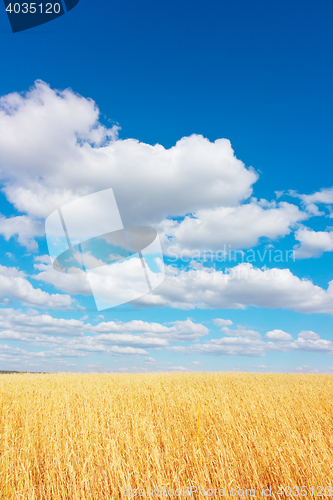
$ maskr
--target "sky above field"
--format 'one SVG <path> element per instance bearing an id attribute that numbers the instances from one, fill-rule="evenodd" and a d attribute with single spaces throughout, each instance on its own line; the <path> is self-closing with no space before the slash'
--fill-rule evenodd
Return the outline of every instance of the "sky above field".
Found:
<path id="1" fill-rule="evenodd" d="M 36 371 L 108 371 L 113 372 L 190 371 L 333 372 L 333 187 L 332 172 L 333 4 L 329 1 L 205 1 L 113 2 L 82 0 L 67 14 L 44 25 L 13 34 L 3 6 L 0 10 L 0 186 L 0 301 L 0 369 Z M 64 204 L 111 187 L 124 225 L 156 228 L 162 246 L 166 276 L 162 284 L 139 299 L 99 311 L 84 275 L 61 274 L 53 268 L 45 235 L 45 219 Z"/>

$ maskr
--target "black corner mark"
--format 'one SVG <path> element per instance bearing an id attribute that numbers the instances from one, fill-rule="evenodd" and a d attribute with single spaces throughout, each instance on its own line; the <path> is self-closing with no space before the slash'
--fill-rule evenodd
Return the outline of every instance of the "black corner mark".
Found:
<path id="1" fill-rule="evenodd" d="M 65 11 L 61 0 L 37 0 L 35 3 L 28 0 L 16 0 L 12 1 L 8 0 L 4 0 L 5 7 L 11 26 L 13 33 L 14 33 L 29 29 L 46 23 L 65 14 Z M 78 4 L 79 0 L 64 0 L 66 9 L 68 11 L 74 8 Z"/>

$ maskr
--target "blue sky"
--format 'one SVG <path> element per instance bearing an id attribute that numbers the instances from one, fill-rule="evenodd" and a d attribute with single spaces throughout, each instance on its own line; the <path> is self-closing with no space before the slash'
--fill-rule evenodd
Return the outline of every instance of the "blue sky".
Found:
<path id="1" fill-rule="evenodd" d="M 107 371 L 224 370 L 304 372 L 333 370 L 333 284 L 333 252 L 332 127 L 332 3 L 328 1 L 310 2 L 225 1 L 197 2 L 109 2 L 81 0 L 70 13 L 42 26 L 12 35 L 4 8 L 0 12 L 1 64 L 0 97 L 0 213 L 1 262 L 0 293 L 0 359 L 2 368 L 38 371 Z M 97 312 L 93 297 L 83 288 L 51 269 L 44 229 L 45 218 L 65 203 L 106 188 L 113 189 L 124 224 L 153 226 L 159 233 L 167 272 L 164 283 L 140 301 Z M 238 261 L 217 258 L 225 248 L 238 252 Z M 294 251 L 295 258 L 286 257 L 286 252 Z"/>

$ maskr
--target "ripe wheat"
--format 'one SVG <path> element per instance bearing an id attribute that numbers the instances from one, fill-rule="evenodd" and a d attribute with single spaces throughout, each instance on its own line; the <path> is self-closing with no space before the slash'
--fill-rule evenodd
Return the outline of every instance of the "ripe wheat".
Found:
<path id="1" fill-rule="evenodd" d="M 158 486 L 167 490 L 197 485 L 204 489 L 224 488 L 228 498 L 231 489 L 254 489 L 260 499 L 262 488 L 272 487 L 272 498 L 283 498 L 276 494 L 280 486 L 306 486 L 309 499 L 311 486 L 332 486 L 333 472 L 333 375 L 303 375 L 208 373 L 166 374 L 52 374 L 48 375 L 28 374 L 1 375 L 0 380 L 0 499 L 49 500 L 97 500 L 125 498 L 124 488 L 153 490 Z M 199 498 L 198 494 L 192 492 L 192 498 Z"/>

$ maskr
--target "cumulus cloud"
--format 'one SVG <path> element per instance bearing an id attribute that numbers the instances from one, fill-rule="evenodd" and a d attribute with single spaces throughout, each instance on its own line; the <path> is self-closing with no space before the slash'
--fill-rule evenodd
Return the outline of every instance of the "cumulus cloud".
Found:
<path id="1" fill-rule="evenodd" d="M 85 272 L 80 273 L 70 274 L 56 271 L 53 267 L 48 256 L 42 256 L 38 261 L 34 263 L 34 268 L 41 272 L 31 276 L 31 278 L 39 282 L 45 283 L 53 285 L 57 289 L 65 293 L 72 295 L 80 295 L 89 296 L 93 294 Z"/>
<path id="2" fill-rule="evenodd" d="M 201 136 L 194 135 L 180 140 L 175 146 L 167 150 L 159 144 L 151 146 L 132 139 L 117 141 L 117 128 L 107 129 L 98 122 L 99 111 L 95 103 L 76 94 L 69 89 L 62 91 L 52 90 L 45 82 L 38 81 L 26 94 L 13 93 L 0 98 L 0 155 L 2 159 L 0 174 L 5 184 L 4 191 L 7 197 L 19 210 L 36 217 L 46 217 L 57 207 L 77 197 L 109 187 L 113 188 L 124 222 L 130 224 L 159 222 L 169 215 L 179 216 L 205 208 L 214 208 L 218 206 L 234 206 L 251 195 L 252 185 L 257 179 L 257 174 L 236 158 L 228 140 L 220 139 L 212 143 Z"/>
<path id="3" fill-rule="evenodd" d="M 302 373 L 319 373 L 319 370 L 317 369 L 312 368 L 307 365 L 304 365 L 296 368 L 297 372 Z"/>
<path id="4" fill-rule="evenodd" d="M 322 204 L 327 205 L 333 204 L 333 188 L 324 188 L 310 195 L 304 194 L 300 194 L 293 190 L 288 191 L 288 195 L 299 198 L 306 207 L 311 207 L 314 205 Z"/>
<path id="5" fill-rule="evenodd" d="M 35 314 L 34 310 L 27 313 L 10 308 L 2 308 L 0 312 L 0 328 L 4 333 L 2 338 L 14 338 L 8 336 L 15 334 L 15 338 L 32 341 L 37 339 L 37 335 L 53 335 L 52 342 L 54 342 L 54 336 L 73 337 L 80 337 L 79 342 L 85 342 L 88 337 L 81 338 L 86 333 L 94 335 L 95 340 L 111 343 L 138 343 L 157 346 L 167 345 L 169 341 L 190 341 L 197 340 L 203 336 L 208 335 L 209 329 L 200 323 L 194 323 L 191 319 L 164 324 L 135 320 L 128 322 L 117 321 L 103 322 L 93 325 L 82 320 L 55 318 L 48 314 Z M 137 332 L 142 335 L 130 335 Z M 25 336 L 20 338 L 18 333 Z"/>
<path id="6" fill-rule="evenodd" d="M 298 339 L 291 342 L 286 341 L 282 341 L 275 343 L 267 343 L 268 348 L 271 350 L 277 350 L 282 352 L 291 351 L 318 352 L 328 354 L 333 354 L 333 342 L 331 341 L 322 339 L 317 335 L 313 332 L 301 332 L 298 337 Z M 305 337 L 303 337 L 303 333 L 304 333 Z"/>
<path id="7" fill-rule="evenodd" d="M 147 349 L 156 349 L 160 350 L 167 347 L 173 341 L 195 340 L 208 333 L 208 329 L 202 325 L 194 323 L 190 320 L 173 322 L 165 325 L 140 321 L 122 322 L 104 322 L 97 325 L 92 325 L 81 320 L 69 320 L 54 318 L 47 314 L 41 315 L 35 314 L 35 311 L 24 312 L 12 309 L 1 309 L 0 314 L 0 340 L 18 341 L 28 345 L 45 347 L 47 350 L 30 353 L 21 349 L 12 350 L 8 348 L 4 349 L 8 355 L 15 356 L 15 362 L 19 359 L 46 358 L 58 359 L 64 357 L 86 357 L 94 353 L 98 354 L 122 356 L 133 355 L 148 355 Z"/>
<path id="8" fill-rule="evenodd" d="M 195 340 L 202 336 L 208 335 L 209 331 L 207 327 L 199 323 L 195 323 L 188 319 L 184 321 L 176 321 L 171 323 L 170 326 L 157 323 L 150 323 L 139 320 L 134 320 L 130 322 L 122 323 L 124 322 L 102 322 L 93 329 L 94 333 L 102 333 L 111 332 L 115 333 L 130 332 L 138 332 L 149 335 L 153 334 L 170 341 L 179 340 Z"/>
<path id="9" fill-rule="evenodd" d="M 34 288 L 28 280 L 25 273 L 15 268 L 11 268 L 0 265 L 0 299 L 4 304 L 8 303 L 11 299 L 19 301 L 26 305 L 47 309 L 61 309 L 66 310 L 73 309 L 75 302 L 69 295 L 61 294 L 50 294 L 40 289 Z"/>
<path id="10" fill-rule="evenodd" d="M 229 327 L 225 326 L 221 328 L 221 330 L 225 335 L 237 337 L 257 338 L 261 338 L 261 336 L 259 332 L 252 330 L 244 328 L 239 327 L 236 329 L 230 329 Z"/>
<path id="11" fill-rule="evenodd" d="M 333 251 L 333 231 L 316 231 L 306 228 L 299 228 L 295 233 L 295 239 L 300 242 L 299 244 L 294 246 L 295 254 L 296 258 L 306 258 L 319 257 L 325 252 L 329 252 Z"/>
<path id="12" fill-rule="evenodd" d="M 106 334 L 98 335 L 94 337 L 94 341 L 98 341 L 104 343 L 108 345 L 112 344 L 115 345 L 125 345 L 138 346 L 148 348 L 157 348 L 164 347 L 168 345 L 168 341 L 162 338 L 152 337 L 147 337 L 140 335 L 132 335 L 123 333 L 125 334 Z"/>
<path id="13" fill-rule="evenodd" d="M 229 326 L 233 324 L 234 323 L 230 320 L 227 320 L 219 318 L 215 318 L 217 319 L 213 319 L 213 323 L 217 326 Z"/>
<path id="14" fill-rule="evenodd" d="M 320 336 L 314 332 L 312 331 L 301 331 L 298 336 L 299 339 L 312 340 L 316 340 L 320 339 Z"/>
<path id="15" fill-rule="evenodd" d="M 46 334 L 70 336 L 78 336 L 83 335 L 84 331 L 88 328 L 81 320 L 59 318 L 55 318 L 48 314 L 34 314 L 33 311 L 25 312 L 11 308 L 2 308 L 0 311 L 0 329 L 3 330 L 26 333 L 30 333 L 35 336 L 39 333 Z"/>
<path id="16" fill-rule="evenodd" d="M 99 112 L 95 103 L 78 95 L 69 89 L 62 91 L 53 90 L 44 82 L 39 81 L 25 94 L 12 93 L 0 99 L 0 154 L 2 159 L 0 174 L 7 198 L 19 210 L 27 213 L 31 217 L 19 216 L 9 222 L 5 219 L 0 224 L 6 237 L 18 234 L 22 244 L 34 246 L 34 236 L 40 235 L 41 228 L 36 218 L 46 217 L 56 208 L 80 196 L 103 189 L 107 186 L 112 187 L 125 224 L 154 224 L 170 237 L 177 248 L 207 248 L 220 249 L 225 242 L 236 248 L 247 248 L 258 243 L 259 237 L 275 238 L 289 234 L 293 225 L 308 216 L 296 206 L 285 202 L 278 203 L 252 199 L 250 203 L 242 204 L 252 193 L 252 186 L 259 176 L 253 170 L 245 168 L 244 164 L 236 158 L 228 140 L 220 138 L 213 143 L 199 135 L 183 138 L 173 147 L 167 150 L 160 145 L 151 146 L 132 139 L 124 141 L 117 139 L 117 128 L 107 129 L 98 122 Z M 165 218 L 172 216 L 186 216 L 183 221 L 177 222 Z M 185 215 L 192 212 L 194 218 Z"/>
<path id="17" fill-rule="evenodd" d="M 172 353 L 209 355 L 218 356 L 224 355 L 235 356 L 237 355 L 259 357 L 264 356 L 267 349 L 267 344 L 261 340 L 241 337 L 224 337 L 219 339 L 214 339 L 207 343 L 201 344 L 195 344 L 187 347 L 183 346 L 171 346 L 167 349 Z"/>
<path id="18" fill-rule="evenodd" d="M 227 244 L 229 249 L 246 249 L 257 245 L 260 238 L 265 237 L 273 240 L 284 236 L 290 233 L 295 224 L 307 218 L 307 214 L 301 211 L 297 206 L 284 202 L 278 204 L 274 202 L 265 206 L 255 201 L 251 201 L 250 203 L 234 207 L 219 207 L 211 209 L 198 210 L 194 216 L 187 216 L 182 221 L 166 220 L 158 226 L 164 231 L 164 246 L 167 254 L 178 254 L 193 250 L 204 250 L 221 251 Z"/>
<path id="19" fill-rule="evenodd" d="M 35 220 L 29 217 L 25 216 L 18 216 L 7 218 L 0 214 L 0 234 L 4 236 L 7 241 L 12 237 L 17 237 L 19 243 L 24 246 L 31 251 L 36 251 L 38 248 L 37 242 L 35 241 L 35 237 L 42 236 L 44 233 L 44 226 L 39 220 Z"/>
<path id="20" fill-rule="evenodd" d="M 144 349 L 129 347 L 122 347 L 116 346 L 109 349 L 108 352 L 113 354 L 116 355 L 147 355 L 148 353 Z"/>
<path id="21" fill-rule="evenodd" d="M 236 158 L 228 139 L 218 139 L 214 143 L 199 135 L 184 137 L 168 150 L 159 144 L 152 146 L 133 139 L 119 140 L 117 127 L 107 128 L 99 122 L 99 111 L 94 101 L 85 98 L 68 89 L 60 91 L 52 89 L 45 82 L 39 81 L 26 93 L 12 93 L 0 98 L 0 177 L 5 195 L 18 210 L 27 214 L 8 219 L 0 218 L 0 232 L 7 240 L 16 234 L 19 242 L 31 249 L 36 249 L 34 238 L 42 234 L 41 220 L 58 207 L 78 197 L 112 186 L 125 225 L 139 224 L 152 225 L 160 229 L 165 248 L 174 245 L 177 250 L 206 249 L 219 250 L 225 242 L 234 248 L 248 248 L 257 244 L 262 237 L 274 239 L 284 236 L 309 215 L 290 203 L 250 199 L 258 174 Z M 202 271 L 203 279 L 198 279 L 192 292 L 193 281 L 186 278 L 180 281 L 176 272 L 158 289 L 159 293 L 136 302 L 137 305 L 169 305 L 182 308 L 203 307 L 222 307 L 243 308 L 250 304 L 260 307 L 293 307 L 303 311 L 308 305 L 310 292 L 315 292 L 308 309 L 328 311 L 329 293 L 299 279 L 286 270 L 281 270 L 281 281 L 272 279 L 268 271 L 257 270 L 255 279 L 235 280 L 215 273 L 213 282 L 209 284 L 203 280 L 214 275 L 209 271 Z M 44 260 L 35 263 L 38 272 L 32 277 L 37 281 L 53 285 L 66 294 L 91 295 L 91 290 L 85 275 L 69 275 L 58 273 Z"/>
<path id="22" fill-rule="evenodd" d="M 167 306 L 184 309 L 205 308 L 223 308 L 244 309 L 248 306 L 271 308 L 283 308 L 308 313 L 312 312 L 333 314 L 333 282 L 330 282 L 327 290 L 315 285 L 310 280 L 297 278 L 289 269 L 261 269 L 253 267 L 250 263 L 242 263 L 229 270 L 222 270 L 218 271 L 213 267 L 205 267 L 197 263 L 193 263 L 193 268 L 187 271 L 181 270 L 168 265 L 166 269 L 168 275 L 164 282 L 152 293 L 136 301 L 137 305 L 162 307 Z"/>
<path id="23" fill-rule="evenodd" d="M 29 333 L 24 331 L 0 330 L 0 339 L 5 340 L 15 340 L 37 346 L 42 346 L 50 348 L 55 348 L 52 352 L 58 352 L 58 346 L 61 345 L 61 349 L 71 353 L 84 351 L 88 353 L 100 352 L 105 353 L 114 352 L 114 347 L 124 346 L 127 347 L 160 349 L 169 345 L 167 340 L 154 337 L 146 337 L 138 335 L 122 334 L 113 334 L 94 336 L 86 336 L 78 338 L 68 338 L 61 336 L 50 336 L 39 332 Z"/>
<path id="24" fill-rule="evenodd" d="M 333 239 L 330 232 L 316 232 L 298 225 L 311 215 L 321 215 L 318 204 L 333 204 L 333 189 L 321 191 L 312 195 L 297 195 L 304 210 L 290 203 L 259 201 L 251 197 L 258 174 L 237 159 L 228 140 L 220 138 L 213 143 L 199 135 L 184 137 L 168 150 L 159 144 L 152 146 L 133 139 L 119 140 L 117 127 L 106 128 L 99 121 L 99 111 L 94 101 L 82 97 L 69 89 L 62 91 L 52 90 L 45 82 L 38 81 L 26 94 L 13 93 L 0 98 L 0 178 L 6 198 L 23 214 L 7 219 L 0 215 L 0 232 L 7 241 L 13 237 L 30 250 L 37 250 L 35 239 L 43 234 L 43 219 L 60 206 L 86 194 L 112 187 L 125 225 L 150 225 L 159 228 L 166 252 L 172 245 L 175 252 L 210 249 L 217 252 L 226 244 L 235 249 L 249 248 L 258 244 L 263 237 L 272 240 L 286 236 L 296 228 L 298 257 L 312 257 L 333 249 Z M 224 337 L 199 343 L 199 339 L 209 333 L 207 327 L 189 320 L 163 324 L 135 320 L 127 322 L 110 321 L 92 325 L 80 320 L 57 319 L 45 314 L 40 315 L 0 310 L 0 338 L 20 341 L 45 346 L 50 350 L 32 354 L 4 346 L 1 355 L 29 360 L 33 357 L 48 358 L 88 356 L 91 352 L 115 355 L 148 355 L 147 349 L 168 349 L 172 352 L 217 355 L 263 356 L 270 351 L 303 351 L 333 353 L 332 342 L 321 339 L 315 332 L 301 332 L 296 340 L 281 330 L 272 330 L 262 339 L 259 332 L 239 326 L 231 329 L 232 321 L 216 318 L 213 323 L 221 328 Z M 300 279 L 288 269 L 258 269 L 247 262 L 226 271 L 195 265 L 185 272 L 168 265 L 168 279 L 152 293 L 136 301 L 133 305 L 148 307 L 243 309 L 249 306 L 292 309 L 300 312 L 333 313 L 333 284 L 329 283 L 327 290 L 314 285 L 310 280 Z M 70 309 L 76 305 L 70 295 L 91 295 L 91 290 L 85 275 L 68 275 L 54 271 L 47 257 L 42 256 L 35 260 L 35 282 L 51 284 L 63 294 L 50 294 L 32 286 L 24 272 L 0 266 L 0 298 L 5 305 L 10 300 L 17 300 L 30 307 L 57 309 Z M 194 341 L 190 346 L 170 346 L 171 342 Z M 181 365 L 173 369 L 186 370 Z"/>
<path id="25" fill-rule="evenodd" d="M 202 343 L 198 342 L 201 337 L 210 333 L 204 325 L 193 323 L 191 319 L 163 324 L 135 320 L 128 322 L 117 321 L 103 322 L 97 325 L 92 325 L 81 320 L 54 318 L 48 314 L 39 315 L 33 310 L 26 312 L 3 307 L 0 311 L 0 340 L 18 341 L 31 346 L 42 346 L 48 350 L 30 352 L 20 349 L 0 348 L 0 360 L 2 354 L 21 359 L 44 358 L 57 359 L 75 357 L 86 357 L 93 353 L 107 355 L 125 356 L 130 355 L 146 355 L 149 362 L 154 360 L 148 356 L 147 349 L 166 350 L 173 353 L 221 356 L 237 355 L 255 357 L 261 357 L 272 351 L 286 352 L 290 351 L 317 352 L 333 355 L 333 342 L 321 339 L 319 335 L 311 331 L 299 332 L 298 339 L 294 341 L 290 335 L 280 330 L 269 331 L 262 340 L 259 332 L 242 327 L 238 327 L 233 330 L 226 326 L 222 327 L 224 337 L 211 339 Z M 187 346 L 170 344 L 185 341 L 195 342 Z"/>
<path id="26" fill-rule="evenodd" d="M 282 341 L 286 341 L 291 340 L 293 339 L 291 335 L 281 330 L 276 329 L 266 333 L 265 338 L 272 340 Z"/>
<path id="27" fill-rule="evenodd" d="M 333 314 L 333 286 L 330 282 L 327 290 L 315 285 L 309 280 L 297 278 L 289 269 L 265 268 L 257 268 L 249 263 L 242 263 L 232 268 L 218 271 L 213 267 L 206 267 L 192 261 L 189 270 L 185 271 L 172 266 L 166 266 L 166 280 L 150 294 L 131 303 L 138 307 L 170 307 L 183 309 L 206 308 L 223 308 L 244 309 L 249 306 L 271 308 L 285 308 L 308 313 L 317 312 Z M 56 272 L 51 265 L 41 262 L 34 265 L 40 272 L 31 277 L 37 281 L 52 284 L 60 291 L 73 295 L 79 294 L 91 295 L 91 289 L 84 273 L 72 275 Z M 229 322 L 223 326 L 231 326 Z"/>
<path id="28" fill-rule="evenodd" d="M 290 335 L 280 330 L 275 330 L 268 332 L 270 336 L 264 335 L 269 341 L 265 341 L 258 337 L 247 335 L 229 336 L 216 339 L 212 339 L 204 343 L 197 343 L 186 347 L 181 345 L 167 347 L 167 350 L 174 353 L 187 354 L 194 354 L 218 356 L 230 356 L 237 355 L 255 357 L 263 357 L 268 353 L 276 351 L 281 352 L 319 352 L 325 354 L 333 354 L 333 342 L 321 338 L 313 332 L 301 332 L 297 340 L 293 341 Z M 269 340 L 279 340 L 279 342 L 272 342 Z"/>

